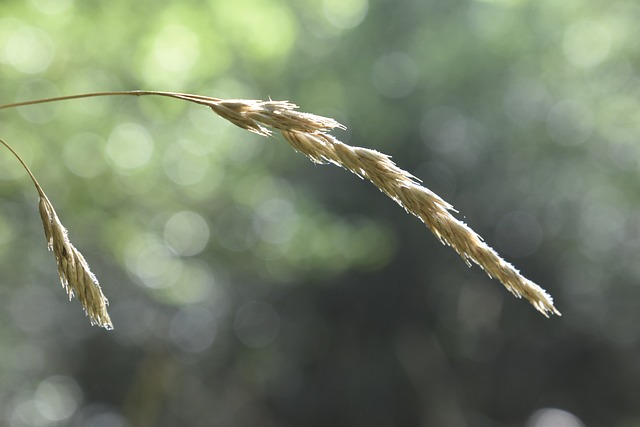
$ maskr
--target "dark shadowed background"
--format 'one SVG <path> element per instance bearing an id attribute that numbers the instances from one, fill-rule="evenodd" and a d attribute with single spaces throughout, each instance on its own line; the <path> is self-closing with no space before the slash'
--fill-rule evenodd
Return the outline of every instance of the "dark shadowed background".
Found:
<path id="1" fill-rule="evenodd" d="M 32 168 L 108 296 L 115 331 L 92 328 L 77 301 L 67 302 L 37 214 L 37 195 L 23 170 L 7 150 L 0 157 L 0 424 L 13 427 L 48 426 L 121 427 L 155 426 L 640 427 L 640 219 L 638 215 L 640 171 L 640 8 L 636 1 L 520 0 L 185 0 L 179 1 L 3 0 L 0 6 L 0 103 L 92 91 L 139 89 L 181 91 L 217 97 L 290 100 L 306 111 L 337 118 L 349 129 L 333 133 L 344 142 L 383 151 L 458 209 L 458 215 L 519 270 L 550 292 L 563 316 L 546 319 L 475 267 L 469 269 L 456 254 L 372 185 L 335 166 L 315 166 L 279 138 L 264 139 L 233 126 L 203 107 L 160 98 L 102 98 L 0 111 L 0 136 L 14 146 Z"/>

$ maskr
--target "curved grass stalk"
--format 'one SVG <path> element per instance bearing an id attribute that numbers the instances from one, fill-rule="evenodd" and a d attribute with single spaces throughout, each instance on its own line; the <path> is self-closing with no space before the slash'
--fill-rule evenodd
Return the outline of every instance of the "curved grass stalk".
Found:
<path id="1" fill-rule="evenodd" d="M 0 139 L 0 143 L 14 155 L 29 175 L 39 195 L 39 201 L 38 205 L 48 249 L 54 253 L 60 280 L 70 299 L 75 295 L 81 303 L 92 324 L 111 330 L 113 326 L 107 310 L 108 301 L 102 292 L 101 288 L 95 276 L 91 271 L 87 262 L 81 253 L 69 241 L 67 231 L 60 221 L 54 208 L 44 191 L 31 171 L 14 149 L 4 140 Z"/>
<path id="2" fill-rule="evenodd" d="M 67 100 L 104 96 L 160 96 L 174 98 L 206 106 L 223 118 L 244 129 L 263 136 L 271 136 L 271 129 L 278 129 L 290 145 L 316 163 L 332 163 L 348 170 L 359 176 L 368 180 L 407 211 L 421 220 L 441 242 L 452 247 L 468 265 L 477 264 L 492 278 L 496 278 L 513 294 L 519 298 L 523 297 L 545 316 L 561 313 L 554 307 L 552 298 L 544 289 L 527 279 L 513 266 L 500 257 L 479 235 L 451 214 L 452 206 L 418 182 L 411 174 L 397 167 L 387 155 L 370 149 L 348 146 L 327 133 L 332 129 L 344 127 L 333 119 L 297 111 L 297 106 L 286 101 L 228 100 L 198 95 L 171 92 L 135 90 L 125 91 L 97 92 L 27 101 L 0 105 L 0 109 L 18 107 Z"/>

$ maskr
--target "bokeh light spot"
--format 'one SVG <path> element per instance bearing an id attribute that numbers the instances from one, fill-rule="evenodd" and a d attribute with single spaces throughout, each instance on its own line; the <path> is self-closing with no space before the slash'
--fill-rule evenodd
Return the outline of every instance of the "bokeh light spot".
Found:
<path id="1" fill-rule="evenodd" d="M 497 4 L 507 2 L 504 0 L 493 0 L 489 1 L 482 1 L 470 4 L 468 12 L 468 19 L 471 30 L 480 37 L 487 40 L 498 40 L 501 38 L 508 37 L 509 34 L 513 34 L 512 28 L 515 22 L 513 15 L 510 7 L 503 7 L 503 4 Z"/>
<path id="2" fill-rule="evenodd" d="M 149 236 L 141 236 L 131 241 L 126 248 L 126 263 L 128 271 L 135 277 L 141 280 L 145 286 L 152 288 L 166 288 L 175 282 L 181 273 L 182 267 L 181 261 L 175 257 L 170 247 L 165 244 L 159 242 L 156 238 Z"/>
<path id="3" fill-rule="evenodd" d="M 595 66 L 599 64 L 606 59 L 611 48 L 611 37 L 606 28 L 597 22 L 591 21 L 583 21 L 572 24 L 566 32 L 563 41 L 563 50 L 566 58 L 574 65 L 583 68 L 587 68 Z"/>
<path id="4" fill-rule="evenodd" d="M 200 44 L 197 36 L 192 31 L 185 27 L 176 25 L 165 26 L 156 37 L 153 49 L 153 57 L 161 67 L 168 71 L 172 72 L 181 73 L 186 72 L 192 68 L 200 56 Z"/>
<path id="5" fill-rule="evenodd" d="M 71 377 L 61 376 L 53 376 L 46 379 L 39 384 L 34 395 L 34 401 L 36 409 L 48 420 L 56 422 L 64 420 L 72 416 L 76 410 L 80 402 L 82 395 L 81 391 L 77 383 Z"/>
<path id="6" fill-rule="evenodd" d="M 68 11 L 73 4 L 73 0 L 31 0 L 31 3 L 39 10 L 44 13 L 51 15 L 58 15 Z"/>
<path id="7" fill-rule="evenodd" d="M 191 211 L 177 212 L 166 222 L 164 230 L 164 238 L 167 243 L 178 255 L 185 256 L 191 256 L 200 253 L 206 246 L 209 240 L 210 232 L 209 228 L 203 217 L 196 213 Z"/>
<path id="8" fill-rule="evenodd" d="M 163 290 L 162 296 L 168 301 L 175 304 L 192 304 L 202 301 L 210 295 L 214 290 L 218 290 L 218 287 L 213 288 L 216 285 L 214 276 L 209 267 L 205 264 L 196 260 L 182 260 L 180 272 L 176 280 L 171 283 L 170 287 Z"/>
<path id="9" fill-rule="evenodd" d="M 18 71 L 29 74 L 36 74 L 45 71 L 50 65 L 54 57 L 54 45 L 52 40 L 48 34 L 42 30 L 34 27 L 23 26 L 15 30 L 8 40 L 5 46 L 5 57 Z"/>
<path id="10" fill-rule="evenodd" d="M 325 16 L 332 25 L 340 29 L 346 29 L 353 28 L 360 24 L 364 19 L 368 10 L 368 0 L 324 0 L 323 7 Z"/>
<path id="11" fill-rule="evenodd" d="M 189 149 L 187 143 L 176 142 L 170 145 L 164 153 L 163 164 L 163 168 L 166 175 L 174 182 L 180 185 L 189 186 L 202 182 L 206 177 L 209 188 L 214 188 L 221 180 L 224 174 L 224 168 L 222 164 L 216 162 L 215 167 L 212 167 L 212 162 L 208 153 Z"/>
<path id="12" fill-rule="evenodd" d="M 585 427 L 584 423 L 577 417 L 571 413 L 560 409 L 552 408 L 546 408 L 537 411 L 530 417 L 526 424 L 526 427 Z"/>
<path id="13" fill-rule="evenodd" d="M 275 57 L 280 57 L 288 53 L 296 40 L 296 29 L 295 20 L 290 9 L 284 6 L 282 2 L 259 0 L 235 0 L 231 2 L 214 2 L 215 14 L 218 20 L 219 31 L 223 32 L 226 39 L 230 41 L 235 41 L 236 45 L 240 47 L 236 53 L 247 55 L 252 61 L 261 60 L 270 60 Z"/>
<path id="14" fill-rule="evenodd" d="M 150 159 L 154 148 L 154 144 L 152 139 L 148 132 L 143 126 L 133 123 L 125 123 L 118 126 L 111 134 L 108 140 L 107 147 L 107 153 L 109 157 L 119 169 L 126 171 L 144 166 Z"/>
<path id="15" fill-rule="evenodd" d="M 270 304 L 260 301 L 251 301 L 242 306 L 237 312 L 234 323 L 234 330 L 239 340 L 247 346 L 256 348 L 263 347 L 271 343 L 279 333 L 280 321 L 278 314 Z"/>

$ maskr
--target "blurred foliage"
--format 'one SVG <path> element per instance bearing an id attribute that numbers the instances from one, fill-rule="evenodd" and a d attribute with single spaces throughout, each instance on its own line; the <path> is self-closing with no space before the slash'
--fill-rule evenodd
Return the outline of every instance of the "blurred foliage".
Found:
<path id="1" fill-rule="evenodd" d="M 534 427 L 601 425 L 627 427 L 640 425 L 640 325 L 638 182 L 640 170 L 639 109 L 640 7 L 634 1 L 428 0 L 214 0 L 152 1 L 4 0 L 0 6 L 0 91 L 2 103 L 90 91 L 142 89 L 181 91 L 226 98 L 289 99 L 307 111 L 334 117 L 350 128 L 335 135 L 344 142 L 382 150 L 456 207 L 460 216 L 527 276 L 554 294 L 563 317 L 548 321 L 442 246 L 422 225 L 365 182 L 331 166 L 314 166 L 277 138 L 262 139 L 222 121 L 205 108 L 154 98 L 98 98 L 1 111 L 2 137 L 12 144 L 33 170 L 110 298 L 114 332 L 90 327 L 77 301 L 66 302 L 37 217 L 36 196 L 24 172 L 8 153 L 0 157 L 0 258 L 3 272 L 0 289 L 0 424 L 12 426 L 245 426 L 525 426 Z"/>

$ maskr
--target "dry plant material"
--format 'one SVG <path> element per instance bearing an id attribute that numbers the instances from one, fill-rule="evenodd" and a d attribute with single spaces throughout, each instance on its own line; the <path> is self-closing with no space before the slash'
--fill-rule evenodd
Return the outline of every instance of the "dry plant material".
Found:
<path id="1" fill-rule="evenodd" d="M 390 157 L 374 150 L 346 145 L 327 133 L 330 129 L 344 127 L 332 119 L 294 111 L 295 106 L 287 102 L 237 101 L 217 101 L 211 107 L 215 112 L 239 126 L 259 134 L 268 136 L 269 132 L 260 125 L 266 125 L 280 130 L 286 141 L 297 151 L 302 153 L 315 163 L 332 163 L 348 170 L 362 178 L 366 178 L 409 213 L 419 218 L 438 238 L 442 243 L 451 246 L 465 261 L 470 266 L 472 262 L 480 266 L 492 278 L 496 278 L 513 294 L 519 298 L 524 297 L 539 311 L 547 317 L 551 314 L 561 315 L 554 306 L 552 298 L 544 289 L 522 276 L 518 270 L 503 259 L 477 234 L 464 223 L 456 219 L 451 213 L 453 207 L 430 190 L 420 185 L 417 179 L 407 172 L 397 167 Z"/>
<path id="2" fill-rule="evenodd" d="M 3 105 L 0 109 L 73 99 L 101 96 L 128 95 L 137 96 L 151 95 L 175 98 L 209 107 L 218 115 L 244 129 L 263 136 L 271 136 L 270 128 L 279 130 L 290 145 L 316 163 L 332 163 L 348 170 L 360 177 L 368 180 L 407 211 L 421 220 L 436 236 L 442 243 L 451 246 L 464 260 L 467 265 L 477 264 L 492 278 L 496 278 L 513 294 L 519 298 L 524 297 L 539 311 L 547 317 L 551 314 L 561 315 L 554 306 L 552 298 L 542 288 L 526 278 L 513 266 L 504 260 L 471 229 L 452 215 L 453 207 L 430 190 L 420 185 L 419 181 L 409 173 L 397 167 L 390 157 L 374 150 L 346 145 L 327 133 L 332 129 L 344 127 L 333 119 L 297 111 L 297 106 L 286 101 L 226 100 L 198 95 L 155 91 L 117 91 L 90 93 L 35 100 Z M 79 264 L 86 268 L 86 263 L 73 246 L 61 246 L 58 253 L 54 242 L 54 249 L 64 285 L 66 279 L 70 284 L 69 271 L 62 273 L 65 259 L 69 257 L 69 248 L 73 248 L 74 265 Z M 100 296 L 102 295 L 93 275 L 86 269 L 87 276 L 82 280 L 93 282 Z M 84 307 L 90 315 L 97 307 L 90 308 Z M 84 295 L 72 285 L 71 289 L 79 295 Z M 96 323 L 103 324 L 105 318 L 98 317 Z M 65 232 L 61 235 L 67 243 Z"/>
<path id="3" fill-rule="evenodd" d="M 59 277 L 62 285 L 71 300 L 75 294 L 81 303 L 85 312 L 89 317 L 92 325 L 97 325 L 109 330 L 114 329 L 107 311 L 108 301 L 102 292 L 101 288 L 95 276 L 91 271 L 85 259 L 69 240 L 67 231 L 60 221 L 53 206 L 30 170 L 19 156 L 5 141 L 0 139 L 1 143 L 15 155 L 30 176 L 39 194 L 39 210 L 48 247 L 54 254 L 57 265 Z"/>

